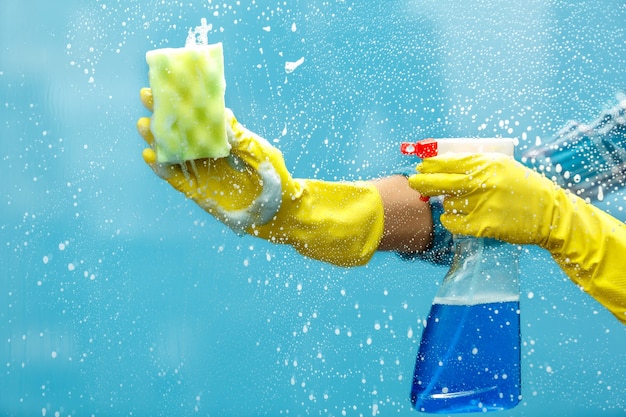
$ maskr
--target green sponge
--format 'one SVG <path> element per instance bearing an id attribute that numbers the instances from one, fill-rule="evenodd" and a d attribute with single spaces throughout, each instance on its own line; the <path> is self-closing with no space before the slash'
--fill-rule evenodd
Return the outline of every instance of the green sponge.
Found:
<path id="1" fill-rule="evenodd" d="M 227 140 L 224 97 L 225 89 L 223 50 L 221 43 L 207 45 L 195 45 L 182 48 L 169 48 L 153 50 L 146 53 L 146 60 L 149 66 L 149 81 L 153 96 L 154 104 L 151 127 L 155 142 L 157 161 L 161 163 L 174 163 L 203 158 L 216 158 L 228 156 L 231 148 Z"/>

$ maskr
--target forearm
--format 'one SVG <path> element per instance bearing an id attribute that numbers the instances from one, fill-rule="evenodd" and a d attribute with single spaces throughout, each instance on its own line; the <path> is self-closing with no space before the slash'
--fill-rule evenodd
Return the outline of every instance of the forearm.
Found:
<path id="1" fill-rule="evenodd" d="M 340 183 L 312 180 L 299 180 L 300 192 L 290 208 L 281 209 L 272 222 L 254 229 L 253 234 L 276 243 L 290 244 L 299 252 L 312 258 L 340 266 L 356 266 L 366 264 L 375 251 L 393 251 L 433 262 L 440 262 L 441 254 L 429 254 L 433 241 L 433 219 L 429 203 L 421 200 L 419 193 L 409 187 L 407 178 L 401 174 L 361 183 Z"/>
<path id="2" fill-rule="evenodd" d="M 566 197 L 564 193 L 559 196 L 560 203 L 556 216 L 567 219 L 567 228 L 553 230 L 550 241 L 546 248 L 551 252 L 554 259 L 572 280 L 613 313 L 622 323 L 626 324 L 626 256 L 626 225 L 599 209 L 573 196 Z"/>
<path id="3" fill-rule="evenodd" d="M 420 199 L 420 194 L 409 186 L 407 178 L 401 175 L 397 175 L 371 181 L 379 191 L 382 200 L 384 211 L 384 232 L 377 250 L 384 251 L 394 251 L 406 253 L 422 252 L 430 247 L 433 234 L 433 223 L 429 204 Z"/>
<path id="4" fill-rule="evenodd" d="M 301 180 L 301 194 L 292 210 L 281 210 L 273 222 L 280 221 L 282 228 L 271 224 L 256 228 L 256 235 L 277 243 L 288 243 L 305 256 L 342 266 L 356 266 L 366 264 L 375 251 L 394 251 L 415 258 L 437 263 L 443 263 L 447 257 L 438 252 L 447 252 L 446 248 L 433 250 L 434 234 L 433 220 L 430 203 L 420 200 L 420 194 L 411 188 L 406 177 L 399 174 L 362 183 L 337 183 L 313 180 Z"/>

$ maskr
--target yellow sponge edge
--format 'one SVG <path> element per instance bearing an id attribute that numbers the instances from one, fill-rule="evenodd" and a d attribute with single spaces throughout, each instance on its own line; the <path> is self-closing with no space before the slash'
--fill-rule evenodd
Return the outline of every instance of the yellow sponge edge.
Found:
<path id="1" fill-rule="evenodd" d="M 224 98 L 225 88 L 223 50 L 221 43 L 207 45 L 195 45 L 182 48 L 167 48 L 148 51 L 145 56 L 149 67 L 149 81 L 154 101 L 151 129 L 154 137 L 158 163 L 174 163 L 203 158 L 217 158 L 229 155 L 231 146 L 227 141 Z"/>

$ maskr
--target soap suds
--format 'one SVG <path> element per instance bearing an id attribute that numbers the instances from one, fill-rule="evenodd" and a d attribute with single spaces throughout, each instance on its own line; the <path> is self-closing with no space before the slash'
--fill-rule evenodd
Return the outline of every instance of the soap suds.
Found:
<path id="1" fill-rule="evenodd" d="M 193 29 L 190 28 L 188 34 L 185 45 L 185 47 L 200 46 L 204 46 L 208 45 L 208 32 L 212 30 L 212 24 L 208 24 L 206 18 L 201 18 L 201 25 L 197 26 Z"/>
<path id="2" fill-rule="evenodd" d="M 225 224 L 238 234 L 242 234 L 253 225 L 263 225 L 269 222 L 276 214 L 280 208 L 282 197 L 282 189 L 280 177 L 271 163 L 267 162 L 262 162 L 259 166 L 257 172 L 262 181 L 263 187 L 259 196 L 246 208 L 238 210 L 227 210 L 222 208 L 215 200 L 207 198 L 201 202 L 202 208 L 213 213 L 216 218 Z M 236 158 L 234 155 L 229 158 Z"/>
<path id="3" fill-rule="evenodd" d="M 298 67 L 304 63 L 304 57 L 301 57 L 301 58 L 294 62 L 288 61 L 285 64 L 285 69 L 286 73 L 291 73 L 297 69 Z"/>

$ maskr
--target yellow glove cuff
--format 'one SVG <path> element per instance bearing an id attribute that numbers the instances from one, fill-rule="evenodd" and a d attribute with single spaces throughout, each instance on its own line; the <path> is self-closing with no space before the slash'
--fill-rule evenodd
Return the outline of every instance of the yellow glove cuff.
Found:
<path id="1" fill-rule="evenodd" d="M 612 312 L 622 323 L 626 324 L 626 260 L 626 225 L 608 214 L 566 191 L 560 190 L 556 195 L 554 212 L 550 237 L 544 247 L 549 250 L 553 258 L 568 276 L 573 281 Z"/>
<path id="2" fill-rule="evenodd" d="M 276 243 L 290 244 L 300 253 L 306 256 L 341 266 L 356 266 L 366 264 L 377 249 L 383 233 L 384 217 L 382 201 L 378 191 L 374 185 L 365 182 L 351 183 L 337 183 L 314 180 L 295 180 L 297 192 L 293 194 L 284 194 L 281 208 L 273 220 L 264 225 L 254 226 L 248 230 L 249 233 Z"/>

